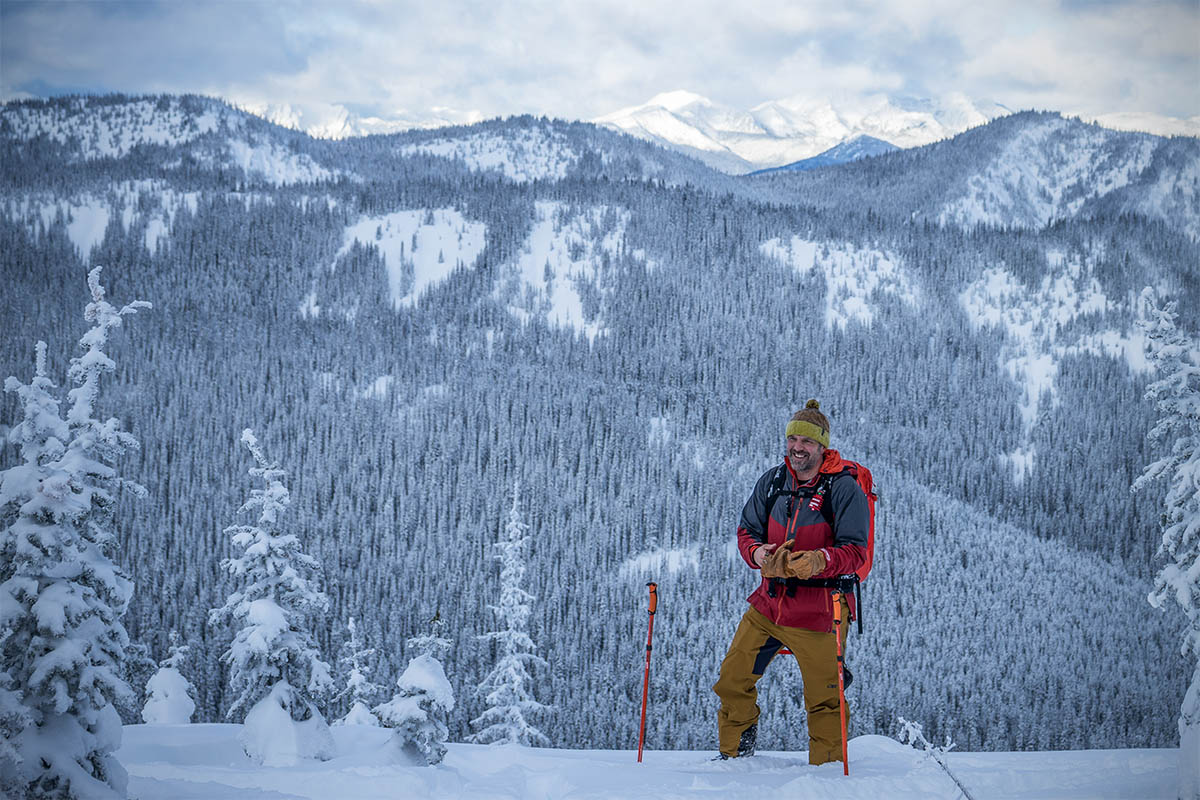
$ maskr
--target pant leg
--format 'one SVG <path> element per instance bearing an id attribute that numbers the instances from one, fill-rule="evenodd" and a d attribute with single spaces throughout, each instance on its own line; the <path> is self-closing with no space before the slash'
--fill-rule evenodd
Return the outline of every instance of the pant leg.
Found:
<path id="1" fill-rule="evenodd" d="M 794 654 L 801 671 L 810 742 L 809 760 L 812 765 L 842 760 L 841 713 L 838 688 L 837 642 L 834 634 L 790 628 L 781 631 L 783 641 Z M 842 613 L 842 647 L 844 656 L 849 620 L 848 610 L 843 602 Z M 846 712 L 847 724 L 849 723 L 849 708 L 847 704 Z"/>
<path id="2" fill-rule="evenodd" d="M 757 702 L 757 683 L 769 663 L 781 646 L 780 640 L 772 635 L 767 627 L 771 622 L 751 606 L 743 615 L 721 666 L 719 678 L 712 688 L 721 701 L 718 717 L 719 752 L 731 757 L 736 756 L 741 735 L 748 728 L 757 722 L 760 712 Z"/>

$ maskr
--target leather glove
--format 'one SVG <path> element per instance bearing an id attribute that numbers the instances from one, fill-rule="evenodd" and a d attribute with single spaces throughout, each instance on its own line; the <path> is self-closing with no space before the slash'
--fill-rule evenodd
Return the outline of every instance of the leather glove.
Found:
<path id="1" fill-rule="evenodd" d="M 791 553 L 785 567 L 786 577 L 793 577 L 802 580 L 808 579 L 824 571 L 827 565 L 827 558 L 821 550 L 811 550 L 798 553 Z"/>
<path id="2" fill-rule="evenodd" d="M 789 540 L 766 556 L 761 566 L 762 575 L 766 578 L 786 578 L 788 558 L 794 540 Z"/>

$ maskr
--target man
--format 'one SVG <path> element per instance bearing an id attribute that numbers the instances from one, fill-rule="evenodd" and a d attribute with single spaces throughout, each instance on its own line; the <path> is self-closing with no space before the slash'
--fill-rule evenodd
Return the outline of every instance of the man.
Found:
<path id="1" fill-rule="evenodd" d="M 810 739 L 809 760 L 812 765 L 841 760 L 842 747 L 832 589 L 801 583 L 853 573 L 865 560 L 868 542 L 869 511 L 866 495 L 845 467 L 837 451 L 830 449 L 830 423 L 812 399 L 787 422 L 785 461 L 761 475 L 743 510 L 737 535 L 740 554 L 752 569 L 761 569 L 762 581 L 751 597 L 720 670 L 720 676 L 713 689 L 722 700 L 718 719 L 720 758 L 746 756 L 754 753 L 759 713 L 756 685 L 773 656 L 785 645 L 795 656 L 801 671 Z M 852 597 L 840 604 L 843 636 L 854 613 Z"/>

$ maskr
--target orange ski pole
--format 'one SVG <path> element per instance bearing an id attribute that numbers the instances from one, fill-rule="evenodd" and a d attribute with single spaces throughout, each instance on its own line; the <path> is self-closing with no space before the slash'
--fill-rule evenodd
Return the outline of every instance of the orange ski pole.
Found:
<path id="1" fill-rule="evenodd" d="M 657 601 L 657 583 L 649 582 L 649 626 L 646 650 L 645 670 L 638 749 L 638 763 L 642 762 L 643 749 L 646 721 L 649 675 L 652 647 L 652 640 Z"/>
<path id="2" fill-rule="evenodd" d="M 842 746 L 842 757 L 844 768 L 844 775 L 849 776 L 846 709 L 844 690 L 844 661 L 841 638 L 841 605 L 842 595 L 840 591 L 833 591 L 832 598 L 834 609 L 834 621 L 837 651 L 838 688 Z"/>

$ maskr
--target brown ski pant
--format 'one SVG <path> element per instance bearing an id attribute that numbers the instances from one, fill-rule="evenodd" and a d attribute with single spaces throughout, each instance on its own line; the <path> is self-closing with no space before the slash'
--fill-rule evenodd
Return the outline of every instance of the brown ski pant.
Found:
<path id="1" fill-rule="evenodd" d="M 842 760 L 842 749 L 835 634 L 777 625 L 751 606 L 743 616 L 721 666 L 719 679 L 712 687 L 721 700 L 718 722 L 720 752 L 731 757 L 736 757 L 740 735 L 759 719 L 756 684 L 781 646 L 786 646 L 794 655 L 800 667 L 810 740 L 809 763 L 818 764 Z M 850 614 L 842 601 L 842 645 L 844 654 Z"/>

